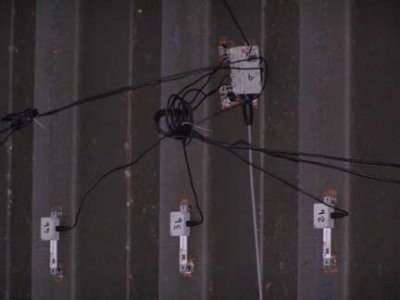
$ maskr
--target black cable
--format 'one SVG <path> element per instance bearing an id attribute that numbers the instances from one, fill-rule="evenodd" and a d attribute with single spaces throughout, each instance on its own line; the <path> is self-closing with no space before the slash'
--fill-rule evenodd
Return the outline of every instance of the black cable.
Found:
<path id="1" fill-rule="evenodd" d="M 73 107 L 103 99 L 112 96 L 126 92 L 135 90 L 146 87 L 153 86 L 168 82 L 179 80 L 186 77 L 212 70 L 204 76 L 207 76 L 211 73 L 215 73 L 217 70 L 229 68 L 219 65 L 215 66 L 205 67 L 170 75 L 157 79 L 132 86 L 123 87 L 96 95 L 83 98 L 75 101 L 63 106 L 48 111 L 43 113 L 38 113 L 38 109 L 31 108 L 18 112 L 8 114 L 0 120 L 4 122 L 10 122 L 12 127 L 19 130 L 28 125 L 37 117 L 44 117 L 56 114 Z M 239 60 L 232 63 L 237 63 L 244 60 Z M 191 83 L 192 86 L 195 83 Z"/>
<path id="2" fill-rule="evenodd" d="M 268 171 L 253 163 L 251 163 L 246 159 L 242 157 L 234 151 L 227 147 L 218 144 L 204 138 L 203 142 L 219 147 L 226 151 L 230 153 L 246 164 L 251 166 L 256 169 L 271 177 L 289 187 L 313 200 L 323 204 L 328 207 L 329 207 L 335 210 L 331 215 L 332 218 L 339 218 L 344 217 L 350 214 L 345 210 L 326 203 L 320 199 L 316 196 L 299 187 L 292 183 Z"/>
<path id="3" fill-rule="evenodd" d="M 129 91 L 134 91 L 141 88 L 158 85 L 162 83 L 179 80 L 185 77 L 195 75 L 210 70 L 210 66 L 205 68 L 201 68 L 188 71 L 171 75 L 158 79 L 136 85 L 123 87 L 100 94 L 83 98 L 61 107 L 39 114 L 38 116 L 41 117 L 52 115 L 71 108 L 77 106 L 87 103 L 92 102 Z"/>
<path id="4" fill-rule="evenodd" d="M 219 88 L 224 79 L 220 81 L 219 86 L 213 90 L 207 93 L 203 91 L 220 67 L 223 62 L 220 62 L 212 71 L 205 74 L 183 87 L 178 93 L 170 95 L 168 99 L 166 108 L 158 110 L 154 115 L 154 119 L 158 132 L 165 137 L 173 138 L 182 142 L 184 157 L 190 183 L 197 209 L 200 216 L 200 220 L 191 220 L 187 222 L 187 226 L 193 227 L 202 224 L 204 220 L 198 197 L 193 180 L 192 174 L 186 148 L 191 141 L 192 137 L 197 132 L 193 129 L 194 121 L 193 113 L 203 102 L 203 101 L 219 90 Z M 205 79 L 205 82 L 198 88 L 193 88 L 193 86 Z M 195 102 L 200 94 L 204 95 L 197 104 L 193 107 L 192 106 Z M 194 92 L 195 94 L 190 100 L 185 98 L 190 94 Z M 164 125 L 160 124 L 162 119 L 164 120 Z"/>
<path id="5" fill-rule="evenodd" d="M 206 99 L 212 95 L 217 92 L 223 83 L 227 76 L 224 76 L 221 80 L 218 86 L 213 90 L 206 94 L 204 94 L 203 90 L 210 81 L 212 77 L 219 69 L 223 69 L 225 68 L 229 69 L 246 70 L 260 69 L 261 68 L 249 68 L 235 67 L 229 66 L 231 67 L 224 67 L 223 64 L 228 61 L 222 60 L 212 71 L 202 76 L 193 82 L 184 87 L 177 95 L 181 95 L 185 90 L 187 91 L 184 93 L 182 98 L 185 98 L 186 95 L 191 92 L 196 92 L 195 96 L 188 102 L 192 105 L 195 101 L 199 94 L 202 93 L 203 97 L 199 102 L 199 103 L 194 106 L 192 110 L 195 111 Z M 264 63 L 264 70 L 265 74 L 263 82 L 262 92 L 257 97 L 261 95 L 265 88 L 267 75 L 267 65 L 266 60 L 262 57 L 252 57 L 248 59 L 243 59 L 235 61 L 230 62 L 229 61 L 230 65 L 238 63 L 245 61 L 249 61 L 257 59 Z M 193 89 L 187 90 L 190 87 L 194 85 L 205 78 L 207 78 L 206 82 L 198 89 Z M 260 70 L 263 71 L 263 68 Z M 173 97 L 173 95 L 170 96 Z"/>
<path id="6" fill-rule="evenodd" d="M 251 45 L 250 44 L 240 24 L 236 18 L 231 8 L 227 2 L 226 0 L 222 0 L 222 1 L 224 4 L 232 19 L 241 35 L 243 39 L 246 43 L 247 45 Z"/>
<path id="7" fill-rule="evenodd" d="M 318 158 L 323 159 L 331 160 L 356 164 L 361 164 L 385 167 L 400 168 L 400 163 L 388 162 L 373 160 L 369 160 L 354 158 L 349 158 L 330 155 L 314 153 L 302 152 L 292 151 L 277 149 L 264 149 L 264 151 L 268 151 L 272 156 L 272 154 L 288 156 L 301 156 Z M 239 141 L 230 145 L 234 145 L 241 144 L 248 145 L 247 141 Z"/>
<path id="8" fill-rule="evenodd" d="M 138 163 L 142 159 L 152 150 L 157 147 L 160 143 L 165 137 L 161 137 L 154 143 L 149 147 L 144 150 L 141 154 L 139 154 L 137 158 L 131 162 L 115 167 L 108 171 L 98 178 L 94 185 L 86 191 L 80 203 L 77 211 L 75 215 L 75 219 L 72 225 L 70 226 L 65 225 L 61 225 L 56 227 L 56 231 L 63 232 L 73 230 L 77 226 L 79 219 L 80 214 L 85 203 L 88 198 L 89 194 L 98 187 L 101 182 L 114 173 L 125 169 L 133 166 Z"/>
<path id="9" fill-rule="evenodd" d="M 202 224 L 204 220 L 204 218 L 199 202 L 193 179 L 189 161 L 186 149 L 186 146 L 184 142 L 182 142 L 183 151 L 187 170 L 190 183 L 191 187 L 193 193 L 196 206 L 200 216 L 200 220 L 193 220 L 187 221 L 187 226 L 192 227 L 197 226 Z"/>
<path id="10" fill-rule="evenodd" d="M 400 168 L 400 163 L 388 162 L 373 160 L 369 160 L 354 158 L 349 158 L 330 155 L 315 153 L 300 152 L 290 151 L 286 151 L 274 149 L 275 150 L 269 150 L 274 153 L 280 154 L 288 156 L 301 156 L 318 158 L 343 162 L 346 162 L 356 164 L 360 164 L 378 166 L 385 167 Z"/>
<path id="11" fill-rule="evenodd" d="M 205 100 L 209 97 L 213 95 L 217 92 L 218 92 L 221 87 L 223 86 L 224 82 L 229 76 L 224 76 L 220 81 L 220 82 L 217 87 L 216 87 L 212 90 L 203 96 L 203 98 L 199 100 L 199 102 L 195 105 L 193 107 L 193 111 L 197 110 Z M 191 103 L 192 105 L 195 99 L 193 99 Z"/>
<path id="12" fill-rule="evenodd" d="M 321 162 L 310 160 L 299 158 L 289 157 L 284 155 L 265 152 L 264 151 L 262 151 L 268 155 L 278 158 L 290 161 L 297 163 L 304 163 L 314 165 L 331 169 L 339 171 L 363 178 L 379 182 L 385 183 L 396 184 L 400 184 L 400 180 L 398 179 L 371 174 L 363 173 L 365 172 L 356 171 L 349 169 L 333 165 Z"/>
<path id="13" fill-rule="evenodd" d="M 210 67 L 205 67 L 192 70 L 171 75 L 165 77 L 136 85 L 124 87 L 96 95 L 83 98 L 63 106 L 48 111 L 40 114 L 37 109 L 29 108 L 22 111 L 10 113 L 1 118 L 2 122 L 10 123 L 9 127 L 1 130 L 0 135 L 9 129 L 13 129 L 11 134 L 18 130 L 20 130 L 31 124 L 36 117 L 44 117 L 56 114 L 76 106 L 92 102 L 125 92 L 131 91 L 150 86 L 154 86 L 163 83 L 182 79 L 183 78 L 205 72 L 210 70 L 213 71 L 215 66 Z M 7 137 L 4 141 L 0 143 L 0 147 L 11 136 L 7 134 Z"/>
<path id="14" fill-rule="evenodd" d="M 187 145 L 191 135 L 193 120 L 193 113 L 189 103 L 179 95 L 183 93 L 187 89 L 208 76 L 215 73 L 215 66 L 212 71 L 204 75 L 187 85 L 177 94 L 171 95 L 168 100 L 167 108 L 160 110 L 155 114 L 154 119 L 156 122 L 158 131 L 164 136 L 144 151 L 132 162 L 113 168 L 102 175 L 91 188 L 86 191 L 81 201 L 75 216 L 75 220 L 71 226 L 62 225 L 57 227 L 56 230 L 61 232 L 73 230 L 77 226 L 80 214 L 90 193 L 97 188 L 100 183 L 113 173 L 131 167 L 137 163 L 149 152 L 158 145 L 165 138 L 170 137 L 181 140 L 184 146 L 184 152 L 187 163 L 186 145 Z M 68 105 L 41 115 L 41 116 L 53 114 L 60 112 L 73 106 L 97 100 L 102 98 L 108 96 L 128 90 L 133 90 L 133 87 L 128 87 L 119 90 L 111 91 L 105 94 L 95 96 L 79 100 Z M 197 196 L 191 176 L 190 166 L 188 166 L 188 172 L 196 202 L 197 207 L 201 217 L 200 221 L 191 221 L 190 226 L 200 225 L 203 221 L 203 216 L 198 201 Z M 160 123 L 161 118 L 165 118 L 167 125 L 168 131 L 162 129 Z M 146 86 L 149 84 L 144 84 L 134 87 L 137 88 Z"/>
<path id="15" fill-rule="evenodd" d="M 183 96 L 181 97 L 186 98 L 189 94 L 194 93 L 198 93 L 202 95 L 204 96 L 202 97 L 206 97 L 208 95 L 201 89 L 197 88 L 193 88 L 188 90 L 183 94 Z M 190 104 L 192 104 L 191 102 Z"/>
<path id="16" fill-rule="evenodd" d="M 183 87 L 178 93 L 170 95 L 168 99 L 166 108 L 158 110 L 154 115 L 154 119 L 158 132 L 164 136 L 183 141 L 186 146 L 190 143 L 194 122 L 193 109 L 190 103 L 195 101 L 200 92 L 205 94 L 203 98 L 209 96 L 202 91 L 219 68 L 220 64 L 219 63 L 212 71 L 205 74 Z M 192 86 L 206 78 L 206 83 L 202 84 L 201 88 L 196 88 L 190 89 Z M 186 96 L 193 91 L 197 91 L 195 95 L 190 101 L 185 99 Z M 161 120 L 164 119 L 166 128 L 161 125 Z"/>
<path id="17" fill-rule="evenodd" d="M 219 89 L 215 89 L 207 94 L 203 90 L 210 81 L 218 69 L 216 67 L 215 69 L 184 86 L 178 93 L 171 95 L 168 99 L 166 108 L 158 110 L 154 115 L 154 119 L 158 132 L 165 137 L 170 137 L 182 142 L 184 157 L 185 162 L 191 187 L 197 210 L 200 216 L 200 220 L 191 220 L 187 222 L 187 226 L 192 227 L 200 225 L 203 223 L 204 219 L 203 213 L 201 209 L 194 183 L 190 165 L 186 149 L 192 138 L 192 137 L 198 133 L 193 129 L 194 122 L 193 113 L 194 109 L 192 106 L 200 94 L 204 96 L 195 107 L 196 108 L 200 106 L 203 101 Z M 204 79 L 206 79 L 200 88 L 190 88 Z M 185 99 L 191 92 L 195 92 L 195 95 L 189 100 Z M 161 123 L 161 119 L 164 119 L 164 129 Z"/>
<path id="18" fill-rule="evenodd" d="M 186 86 L 179 92 L 178 91 L 177 95 L 182 95 L 183 99 L 191 92 L 195 92 L 195 94 L 190 101 L 188 101 L 190 105 L 192 105 L 200 94 L 203 94 L 203 98 L 199 101 L 199 103 L 192 108 L 192 111 L 195 111 L 202 103 L 202 102 L 213 94 L 219 90 L 214 90 L 206 94 L 203 90 L 211 80 L 215 73 L 222 68 L 226 68 L 222 66 L 225 62 L 225 60 L 222 60 L 222 61 L 218 63 L 212 71 L 202 76 L 196 80 L 192 82 Z M 199 82 L 206 78 L 207 78 L 200 88 L 195 88 L 187 90 L 190 87 L 194 85 Z M 184 92 L 183 96 L 182 94 Z"/>
<path id="19" fill-rule="evenodd" d="M 274 149 L 266 148 L 265 151 L 272 155 L 272 154 L 288 156 L 301 156 L 318 158 L 337 161 L 350 163 L 355 164 L 359 164 L 377 166 L 383 167 L 400 168 L 400 163 L 380 161 L 378 160 L 371 160 L 356 158 L 343 157 L 337 156 L 318 153 L 303 152 L 283 150 L 279 149 Z M 212 119 L 216 117 L 229 112 L 237 109 L 247 103 L 247 100 L 242 102 L 225 110 L 219 110 L 204 118 L 195 123 L 200 124 Z"/>
<path id="20" fill-rule="evenodd" d="M 238 104 L 230 107 L 226 109 L 222 110 L 218 110 L 210 115 L 196 122 L 196 125 L 199 124 L 203 123 L 216 117 L 227 113 L 237 109 L 240 107 L 241 107 L 246 104 L 249 100 L 245 100 Z M 251 101 L 253 101 L 252 99 Z"/>
<path id="21" fill-rule="evenodd" d="M 243 105 L 242 108 L 243 117 L 246 125 L 249 126 L 251 126 L 252 125 L 254 120 L 253 103 L 254 98 L 249 95 L 245 95 L 244 97 L 246 104 Z"/>
<path id="22" fill-rule="evenodd" d="M 203 90 L 211 80 L 213 76 L 225 62 L 225 59 L 218 63 L 218 64 L 210 73 L 207 79 L 200 88 L 199 90 Z M 193 111 L 196 110 L 207 97 L 204 97 L 194 108 L 193 106 Z M 193 104 L 198 96 L 199 94 L 199 92 L 197 92 L 194 96 L 190 102 L 190 104 Z M 213 94 L 212 92 L 210 95 Z"/>
<path id="23" fill-rule="evenodd" d="M 214 73 L 214 69 L 209 72 L 201 76 L 195 80 L 189 83 L 182 88 L 176 95 L 182 96 L 182 94 L 197 83 L 213 74 Z M 201 89 L 197 89 L 195 90 L 199 90 Z"/>
<path id="24" fill-rule="evenodd" d="M 224 142 L 213 140 L 206 137 L 201 138 L 209 140 L 214 143 L 231 149 L 240 150 L 250 150 L 263 153 L 270 156 L 277 158 L 286 160 L 297 163 L 304 163 L 314 165 L 331 169 L 343 172 L 352 175 L 364 178 L 375 181 L 386 183 L 396 184 L 400 184 L 400 180 L 393 178 L 387 177 L 383 177 L 378 175 L 365 173 L 349 169 L 326 163 L 322 162 L 293 157 L 289 157 L 274 151 L 270 151 L 269 149 L 259 147 L 249 143 L 245 141 L 239 141 L 231 144 Z M 240 146 L 241 143 L 245 146 Z"/>
<path id="25" fill-rule="evenodd" d="M 190 140 L 193 122 L 193 113 L 190 105 L 186 100 L 178 95 L 183 92 L 196 83 L 210 75 L 215 73 L 215 67 L 213 70 L 185 86 L 178 94 L 174 94 L 169 97 L 168 102 L 167 109 L 160 110 L 155 114 L 154 118 L 157 124 L 159 131 L 163 136 L 159 140 L 144 151 L 132 162 L 114 168 L 108 171 L 98 178 L 98 179 L 91 188 L 86 191 L 78 207 L 73 224 L 69 226 L 62 225 L 57 227 L 56 230 L 61 232 L 73 230 L 77 226 L 81 212 L 87 199 L 91 192 L 97 188 L 101 182 L 114 173 L 132 166 L 139 162 L 143 157 L 160 143 L 165 138 L 170 137 L 181 140 L 184 146 L 185 161 L 187 162 L 186 146 Z M 201 217 L 200 221 L 190 221 L 191 223 L 187 226 L 193 226 L 200 225 L 203 221 L 204 218 L 198 202 L 197 196 L 191 176 L 190 166 L 187 164 L 189 176 L 196 202 L 196 205 Z M 80 100 L 69 105 L 49 112 L 53 114 L 72 107 L 71 105 L 78 105 L 99 99 L 106 94 L 98 95 L 97 96 Z M 160 118 L 165 117 L 168 129 L 168 131 L 161 129 Z M 108 96 L 116 92 L 117 90 L 106 93 Z M 139 88 L 145 85 L 136 86 L 135 88 Z M 190 123 L 184 125 L 183 123 Z"/>
<path id="26" fill-rule="evenodd" d="M 23 111 L 10 113 L 3 117 L 1 119 L 2 122 L 10 123 L 9 127 L 16 130 L 19 130 L 27 126 L 32 123 L 34 118 L 38 116 L 38 112 L 37 109 L 30 108 L 23 110 Z"/>

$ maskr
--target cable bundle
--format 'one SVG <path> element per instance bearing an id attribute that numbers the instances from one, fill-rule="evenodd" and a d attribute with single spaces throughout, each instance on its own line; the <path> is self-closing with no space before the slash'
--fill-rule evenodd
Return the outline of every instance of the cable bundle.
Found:
<path id="1" fill-rule="evenodd" d="M 182 140 L 185 146 L 188 145 L 191 140 L 192 133 L 194 120 L 193 115 L 193 110 L 190 104 L 183 98 L 177 95 L 173 95 L 168 99 L 168 104 L 166 109 L 161 109 L 155 113 L 154 118 L 155 123 L 159 133 L 166 137 L 170 137 L 178 140 Z M 163 129 L 160 123 L 163 118 L 168 129 L 168 130 Z"/>
<path id="2" fill-rule="evenodd" d="M 123 87 L 100 94 L 76 100 L 66 105 L 41 113 L 37 109 L 32 108 L 19 112 L 9 114 L 1 118 L 2 122 L 8 123 L 8 126 L 0 130 L 0 135 L 4 136 L 0 143 L 1 147 L 15 132 L 27 127 L 37 118 L 52 116 L 74 107 L 99 101 L 111 96 L 179 80 L 200 74 L 200 76 L 184 87 L 177 93 L 171 95 L 168 99 L 166 107 L 157 111 L 153 118 L 157 129 L 161 136 L 158 140 L 145 150 L 133 161 L 116 167 L 106 172 L 96 180 L 93 186 L 86 192 L 81 200 L 76 213 L 74 223 L 70 226 L 59 226 L 58 231 L 66 231 L 74 229 L 77 225 L 78 219 L 85 202 L 98 185 L 110 175 L 135 165 L 152 150 L 156 148 L 164 138 L 171 138 L 181 142 L 183 149 L 183 154 L 200 219 L 189 224 L 190 227 L 201 224 L 204 218 L 200 208 L 193 180 L 186 149 L 192 140 L 196 139 L 204 143 L 218 147 L 228 152 L 247 164 L 313 200 L 326 204 L 318 197 L 242 157 L 237 151 L 256 151 L 276 158 L 298 163 L 304 163 L 332 169 L 371 180 L 387 183 L 399 184 L 400 180 L 394 178 L 384 177 L 373 174 L 368 174 L 326 163 L 319 160 L 329 160 L 374 166 L 400 168 L 400 163 L 367 160 L 355 158 L 348 158 L 331 155 L 262 148 L 247 142 L 239 140 L 233 143 L 219 141 L 202 135 L 194 129 L 199 124 L 240 107 L 245 106 L 251 102 L 252 98 L 243 100 L 240 104 L 225 110 L 219 110 L 196 122 L 195 117 L 195 112 L 203 103 L 217 92 L 229 76 L 222 76 L 217 86 L 213 88 L 207 88 L 215 75 L 221 70 L 227 69 L 226 60 L 222 60 L 218 65 L 200 68 L 155 79 L 135 85 Z M 267 62 L 262 56 L 250 58 L 259 60 L 265 66 L 261 69 L 263 76 L 263 85 L 262 92 L 264 91 L 267 77 Z M 223 1 L 247 45 L 248 41 L 227 2 Z M 336 218 L 347 216 L 348 212 L 340 208 L 331 206 L 335 210 L 332 217 Z M 301 157 L 310 157 L 320 159 L 318 160 L 305 159 Z M 236 62 L 230 62 L 231 66 Z M 236 67 L 230 68 L 241 69 Z"/>

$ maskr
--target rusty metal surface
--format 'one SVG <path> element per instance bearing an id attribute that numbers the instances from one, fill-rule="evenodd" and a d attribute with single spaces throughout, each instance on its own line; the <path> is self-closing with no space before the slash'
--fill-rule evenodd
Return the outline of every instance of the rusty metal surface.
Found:
<path id="1" fill-rule="evenodd" d="M 191 194 L 180 143 L 169 139 L 137 166 L 109 177 L 89 198 L 76 231 L 61 235 L 60 254 L 65 277 L 59 282 L 52 280 L 48 272 L 48 244 L 39 240 L 39 220 L 54 208 L 63 208 L 62 224 L 70 224 L 81 196 L 99 175 L 115 166 L 130 161 L 158 137 L 152 119 L 154 111 L 164 106 L 169 95 L 189 81 L 185 80 L 121 95 L 40 120 L 30 128 L 16 134 L 12 143 L 0 149 L 0 299 L 257 299 L 257 283 L 247 167 L 223 151 L 194 142 L 189 146 L 189 155 L 206 220 L 203 226 L 193 229 L 188 250 L 195 258 L 195 275 L 185 279 L 178 273 L 178 241 L 168 235 L 169 212 L 178 207 L 181 196 Z M 269 61 L 269 78 L 266 96 L 256 114 L 253 139 L 263 146 L 396 161 L 400 143 L 396 136 L 400 45 L 398 15 L 400 7 L 395 1 L 326 1 L 230 0 L 231 5 L 250 40 L 259 43 Z M 142 0 L 94 1 L 23 1 L 9 0 L 0 3 L 0 114 L 33 106 L 44 111 L 81 97 L 214 63 L 218 38 L 226 36 L 240 42 L 240 37 L 221 1 Z M 312 203 L 274 180 L 255 173 L 262 251 L 263 286 L 266 299 L 398 299 L 400 270 L 396 230 L 398 226 L 397 187 L 354 179 L 336 172 L 255 156 L 257 163 L 318 195 L 330 186 L 339 190 L 339 204 L 352 212 L 348 220 L 340 220 L 334 234 L 334 249 L 339 259 L 338 274 L 325 275 L 321 270 L 321 234 L 312 228 Z M 212 130 L 211 137 L 229 141 L 247 138 L 240 109 L 202 124 Z M 215 96 L 206 103 L 197 118 L 218 110 L 218 100 Z"/>

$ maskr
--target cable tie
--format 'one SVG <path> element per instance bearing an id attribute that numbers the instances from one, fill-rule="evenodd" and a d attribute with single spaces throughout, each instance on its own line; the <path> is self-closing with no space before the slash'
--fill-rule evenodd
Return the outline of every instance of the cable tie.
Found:
<path id="1" fill-rule="evenodd" d="M 34 119 L 38 114 L 38 110 L 33 108 L 30 108 L 20 112 L 11 113 L 1 118 L 2 123 L 3 122 L 9 122 L 10 124 L 10 129 L 15 130 L 19 130 L 27 126 L 32 123 Z"/>

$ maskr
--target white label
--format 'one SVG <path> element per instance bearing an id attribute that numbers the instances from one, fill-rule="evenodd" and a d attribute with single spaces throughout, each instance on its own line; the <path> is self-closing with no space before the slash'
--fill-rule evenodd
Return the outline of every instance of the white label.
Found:
<path id="1" fill-rule="evenodd" d="M 59 240 L 59 233 L 54 228 L 60 224 L 59 218 L 51 217 L 44 217 L 42 218 L 41 219 L 41 240 L 46 241 L 55 240 Z"/>
<path id="2" fill-rule="evenodd" d="M 318 229 L 329 228 L 333 228 L 334 226 L 334 221 L 330 216 L 333 211 L 333 209 L 329 207 L 328 207 L 321 203 L 316 203 L 318 204 L 314 204 L 314 228 Z"/>
<path id="3" fill-rule="evenodd" d="M 230 48 L 229 51 L 230 63 L 231 71 L 232 89 L 234 94 L 239 95 L 256 95 L 260 94 L 262 89 L 261 74 L 261 66 L 260 62 L 258 46 L 252 45 L 254 46 L 242 46 Z"/>
<path id="4" fill-rule="evenodd" d="M 186 223 L 190 218 L 190 214 L 187 212 L 175 211 L 177 212 L 171 212 L 170 215 L 170 235 L 173 236 L 189 236 L 190 234 L 190 227 L 187 226 Z"/>

